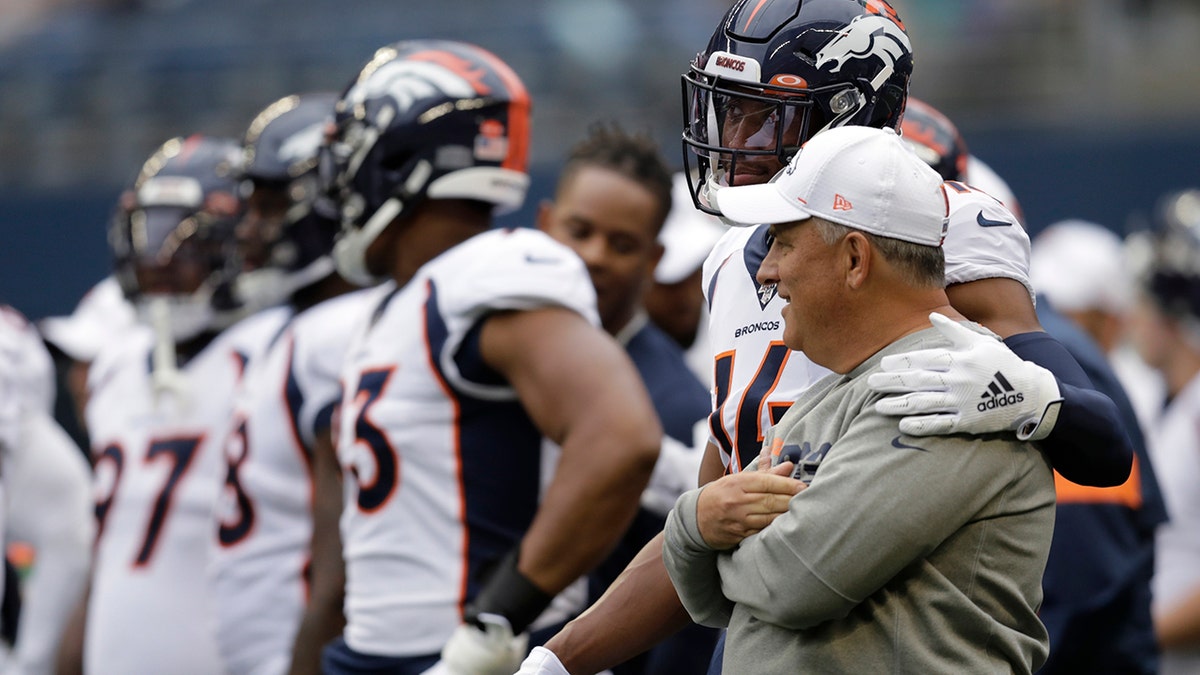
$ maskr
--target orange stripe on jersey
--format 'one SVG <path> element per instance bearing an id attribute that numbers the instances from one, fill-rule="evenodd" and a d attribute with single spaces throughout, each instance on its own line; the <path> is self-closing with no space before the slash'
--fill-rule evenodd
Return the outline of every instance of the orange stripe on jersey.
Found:
<path id="1" fill-rule="evenodd" d="M 312 487 L 313 459 L 301 436 L 300 421 L 298 417 L 300 411 L 293 406 L 289 391 L 295 361 L 294 354 L 295 340 L 293 335 L 288 335 L 287 360 L 286 374 L 281 386 L 280 394 L 288 419 L 289 436 L 293 442 L 293 449 L 306 467 L 310 477 L 310 488 Z M 311 502 L 311 489 L 310 491 L 310 504 Z"/>
<path id="2" fill-rule="evenodd" d="M 770 0 L 759 0 L 758 4 L 755 7 L 750 14 L 743 28 L 744 31 L 748 29 L 753 20 L 757 14 L 762 8 Z"/>
<path id="3" fill-rule="evenodd" d="M 453 443 L 456 468 L 456 477 L 459 488 L 459 516 L 462 534 L 461 548 L 463 555 L 461 563 L 462 577 L 459 583 L 458 606 L 461 614 L 465 613 L 470 565 L 469 558 L 469 529 L 467 521 L 467 507 L 465 495 L 466 491 L 463 476 L 463 465 L 461 435 L 461 408 L 457 395 L 442 376 L 439 364 L 429 337 L 428 312 L 422 312 L 423 322 L 422 331 L 429 368 L 453 408 Z M 432 281 L 426 281 L 426 306 L 432 292 Z"/>
<path id="4" fill-rule="evenodd" d="M 1122 505 L 1132 509 L 1140 508 L 1143 502 L 1143 496 L 1141 490 L 1139 463 L 1135 455 L 1129 476 L 1125 482 L 1119 486 L 1104 488 L 1082 486 L 1069 481 L 1055 471 L 1055 484 L 1058 503 L 1063 504 L 1111 504 Z"/>

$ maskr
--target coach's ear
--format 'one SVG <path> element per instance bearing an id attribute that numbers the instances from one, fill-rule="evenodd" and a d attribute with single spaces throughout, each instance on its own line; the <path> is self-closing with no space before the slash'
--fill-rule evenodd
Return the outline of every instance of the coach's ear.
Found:
<path id="1" fill-rule="evenodd" d="M 856 231 L 850 231 L 840 242 L 839 251 L 846 285 L 849 289 L 858 290 L 864 285 L 869 275 L 873 259 L 873 250 L 868 239 L 863 233 Z"/>

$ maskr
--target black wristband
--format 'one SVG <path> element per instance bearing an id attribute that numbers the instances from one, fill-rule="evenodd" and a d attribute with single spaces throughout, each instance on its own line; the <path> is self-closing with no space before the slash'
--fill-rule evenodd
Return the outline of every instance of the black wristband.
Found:
<path id="1" fill-rule="evenodd" d="M 478 625 L 477 617 L 481 614 L 497 614 L 505 617 L 509 622 L 514 634 L 520 634 L 535 620 L 550 603 L 554 596 L 545 592 L 517 570 L 518 550 L 514 549 L 499 562 L 491 572 L 476 597 L 466 608 L 465 621 Z"/>

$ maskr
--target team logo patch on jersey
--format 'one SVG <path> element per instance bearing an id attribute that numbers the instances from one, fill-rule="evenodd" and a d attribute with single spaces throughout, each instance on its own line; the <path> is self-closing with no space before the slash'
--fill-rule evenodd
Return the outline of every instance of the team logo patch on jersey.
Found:
<path id="1" fill-rule="evenodd" d="M 775 297 L 777 294 L 777 285 L 773 283 L 770 284 L 758 285 L 757 290 L 758 299 L 761 308 L 765 308 Z"/>
<path id="2" fill-rule="evenodd" d="M 748 240 L 742 252 L 746 271 L 756 290 L 761 309 L 765 309 L 768 304 L 774 299 L 777 293 L 777 289 L 774 283 L 764 285 L 758 283 L 757 278 L 758 271 L 770 248 L 772 239 L 767 225 L 760 225 Z M 794 166 L 794 161 L 787 166 Z"/>
<path id="3" fill-rule="evenodd" d="M 835 37 L 818 52 L 816 62 L 817 69 L 833 63 L 832 72 L 839 72 L 846 63 L 852 60 L 876 57 L 885 64 L 871 83 L 872 89 L 877 91 L 894 72 L 897 61 L 913 51 L 908 37 L 896 22 L 881 15 L 862 15 L 856 17 Z"/>

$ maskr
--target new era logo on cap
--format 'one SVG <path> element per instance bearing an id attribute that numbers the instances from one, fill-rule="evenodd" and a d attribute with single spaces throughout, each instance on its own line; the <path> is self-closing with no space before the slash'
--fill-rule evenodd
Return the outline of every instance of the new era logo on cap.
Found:
<path id="1" fill-rule="evenodd" d="M 838 211 L 836 210 L 848 211 L 853 209 L 852 203 L 840 194 L 834 194 L 833 210 Z"/>

